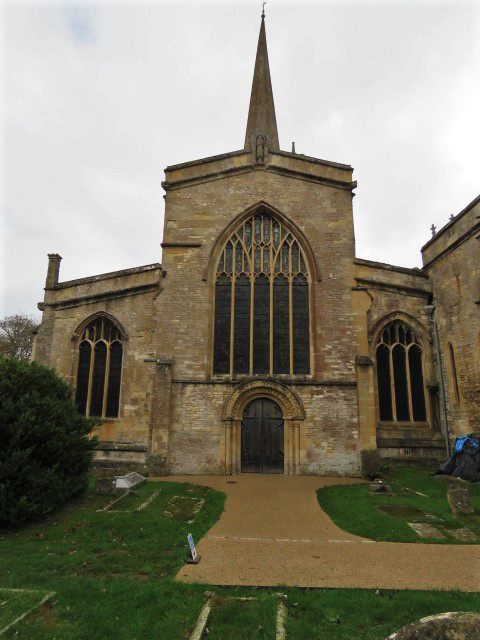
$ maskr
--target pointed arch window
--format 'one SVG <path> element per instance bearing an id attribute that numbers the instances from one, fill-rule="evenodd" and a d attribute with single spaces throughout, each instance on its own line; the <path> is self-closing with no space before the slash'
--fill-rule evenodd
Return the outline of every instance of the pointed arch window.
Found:
<path id="1" fill-rule="evenodd" d="M 409 422 L 414 423 L 426 421 L 426 411 L 423 372 L 423 352 L 418 338 L 413 330 L 401 321 L 394 321 L 385 326 L 378 339 L 376 350 L 376 361 L 379 416 L 381 422 Z"/>
<path id="2" fill-rule="evenodd" d="M 224 245 L 216 268 L 213 368 L 214 374 L 310 374 L 310 324 L 309 315 L 310 277 L 305 256 L 298 241 L 289 229 L 265 211 L 259 211 L 241 224 L 231 235 Z"/>
<path id="3" fill-rule="evenodd" d="M 118 417 L 123 349 L 122 337 L 119 330 L 111 320 L 105 317 L 96 317 L 82 332 L 78 349 L 78 360 L 76 386 L 76 402 L 79 412 L 84 415 L 98 417 Z"/>

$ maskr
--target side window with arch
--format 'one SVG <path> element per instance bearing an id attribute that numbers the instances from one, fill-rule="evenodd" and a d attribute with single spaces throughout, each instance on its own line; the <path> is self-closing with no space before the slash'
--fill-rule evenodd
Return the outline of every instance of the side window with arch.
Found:
<path id="1" fill-rule="evenodd" d="M 80 338 L 78 349 L 78 361 L 76 385 L 76 404 L 80 413 L 87 416 L 98 417 L 118 417 L 123 347 L 121 334 L 119 330 L 110 319 L 101 316 L 92 320 L 83 331 Z"/>
<path id="2" fill-rule="evenodd" d="M 413 330 L 401 321 L 393 321 L 384 327 L 378 338 L 376 349 L 376 361 L 379 414 L 381 422 L 426 422 L 425 392 L 423 374 L 423 352 L 418 338 Z"/>
<path id="3" fill-rule="evenodd" d="M 264 211 L 259 211 L 245 221 L 233 232 L 221 251 L 216 270 L 215 293 L 213 370 L 214 374 L 310 374 L 310 330 L 309 313 L 310 279 L 305 256 L 296 238 L 282 223 Z"/>

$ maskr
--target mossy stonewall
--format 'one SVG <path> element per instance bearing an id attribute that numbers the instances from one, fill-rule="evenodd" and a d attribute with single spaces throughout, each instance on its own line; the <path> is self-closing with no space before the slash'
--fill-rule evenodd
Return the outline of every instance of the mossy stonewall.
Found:
<path id="1" fill-rule="evenodd" d="M 45 515 L 86 490 L 88 481 L 88 472 L 92 461 L 94 441 L 88 438 L 95 422 L 79 415 L 73 401 L 72 389 L 54 370 L 36 363 L 26 363 L 7 357 L 0 357 L 0 525 L 7 527 L 17 526 Z"/>

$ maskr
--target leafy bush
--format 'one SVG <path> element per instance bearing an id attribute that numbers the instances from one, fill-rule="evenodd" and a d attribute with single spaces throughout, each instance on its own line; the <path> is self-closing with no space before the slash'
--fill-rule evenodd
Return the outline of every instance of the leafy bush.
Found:
<path id="1" fill-rule="evenodd" d="M 377 449 L 361 450 L 361 467 L 362 477 L 368 480 L 372 480 L 376 478 L 384 478 L 390 471 L 390 464 L 389 460 L 381 457 Z"/>
<path id="2" fill-rule="evenodd" d="M 8 357 L 0 356 L 0 526 L 15 526 L 45 515 L 85 490 L 93 454 L 92 450 L 94 442 L 87 437 L 95 422 L 78 414 L 74 401 L 71 388 L 54 370 L 35 363 L 22 362 Z"/>

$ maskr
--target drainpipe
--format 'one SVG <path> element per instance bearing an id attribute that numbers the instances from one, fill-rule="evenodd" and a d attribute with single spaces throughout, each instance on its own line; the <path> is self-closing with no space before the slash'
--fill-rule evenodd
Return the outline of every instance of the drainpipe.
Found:
<path id="1" fill-rule="evenodd" d="M 426 305 L 423 308 L 427 314 L 433 331 L 434 351 L 436 356 L 440 389 L 440 397 L 443 411 L 441 413 L 443 425 L 443 432 L 444 434 L 447 459 L 450 458 L 450 435 L 449 430 L 446 397 L 444 373 L 440 349 L 438 327 L 434 313 L 435 311 L 435 305 Z"/>

